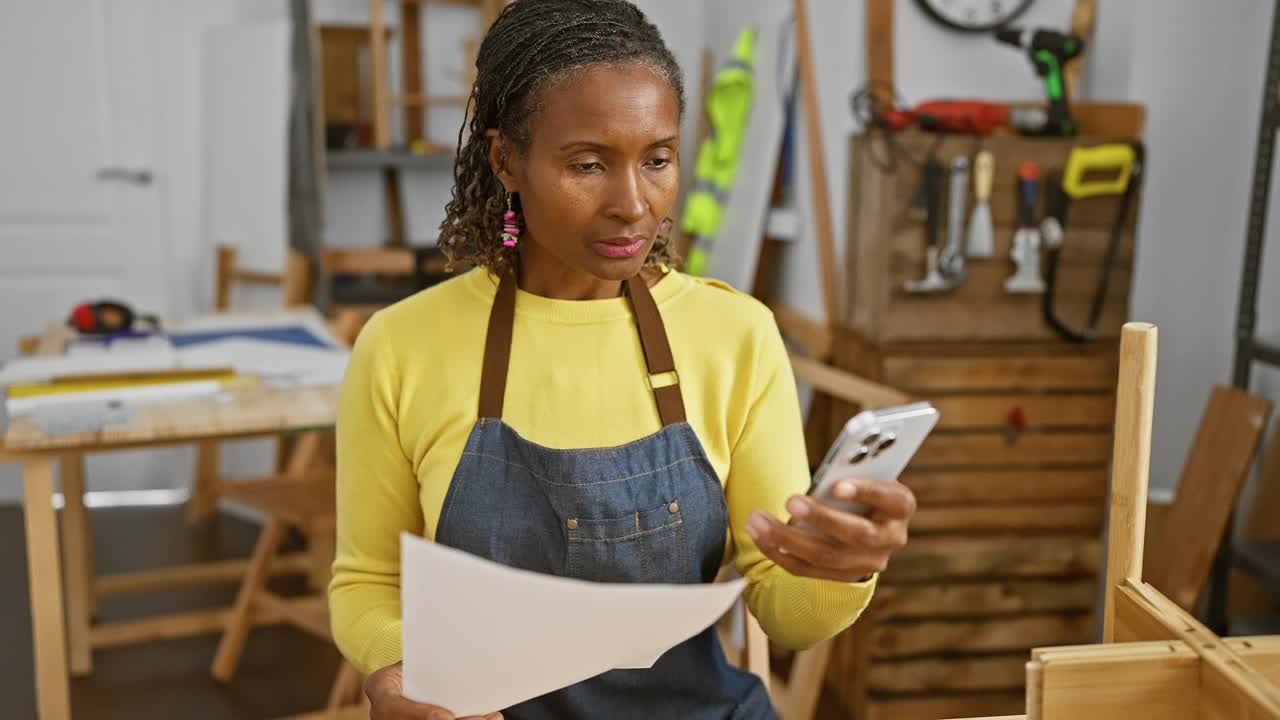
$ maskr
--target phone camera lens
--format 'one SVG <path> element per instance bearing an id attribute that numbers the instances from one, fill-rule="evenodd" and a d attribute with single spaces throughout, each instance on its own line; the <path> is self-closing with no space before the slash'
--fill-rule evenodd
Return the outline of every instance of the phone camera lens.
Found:
<path id="1" fill-rule="evenodd" d="M 856 464 L 867 458 L 871 451 L 866 445 L 860 447 L 852 453 L 849 459 L 849 464 Z"/>
<path id="2" fill-rule="evenodd" d="M 887 433 L 883 438 L 872 455 L 872 457 L 876 457 L 881 453 L 890 448 L 896 443 L 896 436 L 891 433 Z"/>
<path id="3" fill-rule="evenodd" d="M 872 432 L 863 439 L 861 444 L 865 446 L 870 447 L 874 445 L 880 438 L 880 432 Z"/>

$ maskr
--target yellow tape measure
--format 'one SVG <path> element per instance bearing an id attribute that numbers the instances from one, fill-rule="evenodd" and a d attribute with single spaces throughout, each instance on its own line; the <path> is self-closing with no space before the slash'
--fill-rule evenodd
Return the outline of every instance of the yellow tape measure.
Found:
<path id="1" fill-rule="evenodd" d="M 1114 143 L 1087 148 L 1076 147 L 1072 149 L 1062 175 L 1062 188 L 1070 198 L 1079 199 L 1104 195 L 1122 194 L 1127 189 L 1136 157 L 1133 146 L 1129 144 Z M 1103 174 L 1103 177 L 1087 177 Z"/>

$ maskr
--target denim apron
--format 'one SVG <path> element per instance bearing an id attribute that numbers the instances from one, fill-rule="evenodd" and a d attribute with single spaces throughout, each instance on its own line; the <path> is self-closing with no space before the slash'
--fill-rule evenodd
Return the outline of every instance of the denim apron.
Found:
<path id="1" fill-rule="evenodd" d="M 435 541 L 511 567 L 598 582 L 693 583 L 713 581 L 722 559 L 727 526 L 727 509 L 722 487 L 691 426 L 687 423 L 679 384 L 652 388 L 663 425 L 654 435 L 617 447 L 567 450 L 550 449 L 528 441 L 501 420 L 514 319 L 516 280 L 509 274 L 501 280 L 491 313 L 483 359 L 478 418 L 471 431 L 442 508 Z M 727 664 L 713 626 L 665 653 L 650 669 L 616 669 L 503 710 L 507 720 L 599 718 L 649 720 L 776 719 L 760 679 Z M 654 377 L 676 371 L 660 313 L 644 281 L 634 277 L 624 283 L 638 329 L 652 387 Z M 563 645 L 610 642 L 608 637 L 565 637 Z"/>

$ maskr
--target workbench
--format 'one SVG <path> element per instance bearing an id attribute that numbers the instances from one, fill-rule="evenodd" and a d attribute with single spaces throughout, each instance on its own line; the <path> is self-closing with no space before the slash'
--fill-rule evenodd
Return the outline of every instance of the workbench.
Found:
<path id="1" fill-rule="evenodd" d="M 272 436 L 287 432 L 332 429 L 336 419 L 337 387 L 326 386 L 289 389 L 249 388 L 218 396 L 135 408 L 128 425 L 89 432 L 52 436 L 45 434 L 31 418 L 15 418 L 0 442 L 0 461 L 21 464 L 38 715 L 43 720 L 65 720 L 70 717 L 69 676 L 91 673 L 93 648 L 222 631 L 225 608 L 112 623 L 93 623 L 91 617 L 98 597 L 150 591 L 176 585 L 240 581 L 246 561 L 158 569 L 103 577 L 94 577 L 89 521 L 84 503 L 83 455 L 151 447 L 197 444 L 200 448 L 199 472 L 217 474 L 216 441 Z M 53 499 L 55 467 L 59 465 L 64 502 L 60 541 Z M 280 563 L 281 570 L 309 568 L 309 558 L 297 557 L 298 563 Z"/>

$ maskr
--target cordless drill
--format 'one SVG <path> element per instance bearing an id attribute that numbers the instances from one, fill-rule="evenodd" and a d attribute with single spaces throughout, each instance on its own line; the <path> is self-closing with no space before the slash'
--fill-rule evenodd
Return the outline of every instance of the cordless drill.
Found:
<path id="1" fill-rule="evenodd" d="M 1038 75 L 1044 79 L 1048 100 L 1047 121 L 1040 134 L 1067 137 L 1076 135 L 1076 126 L 1071 116 L 1063 78 L 1063 67 L 1066 62 L 1080 55 L 1084 48 L 1084 40 L 1078 36 L 1045 29 L 1022 29 L 1010 27 L 997 31 L 996 38 L 1001 42 L 1026 50 Z"/>

